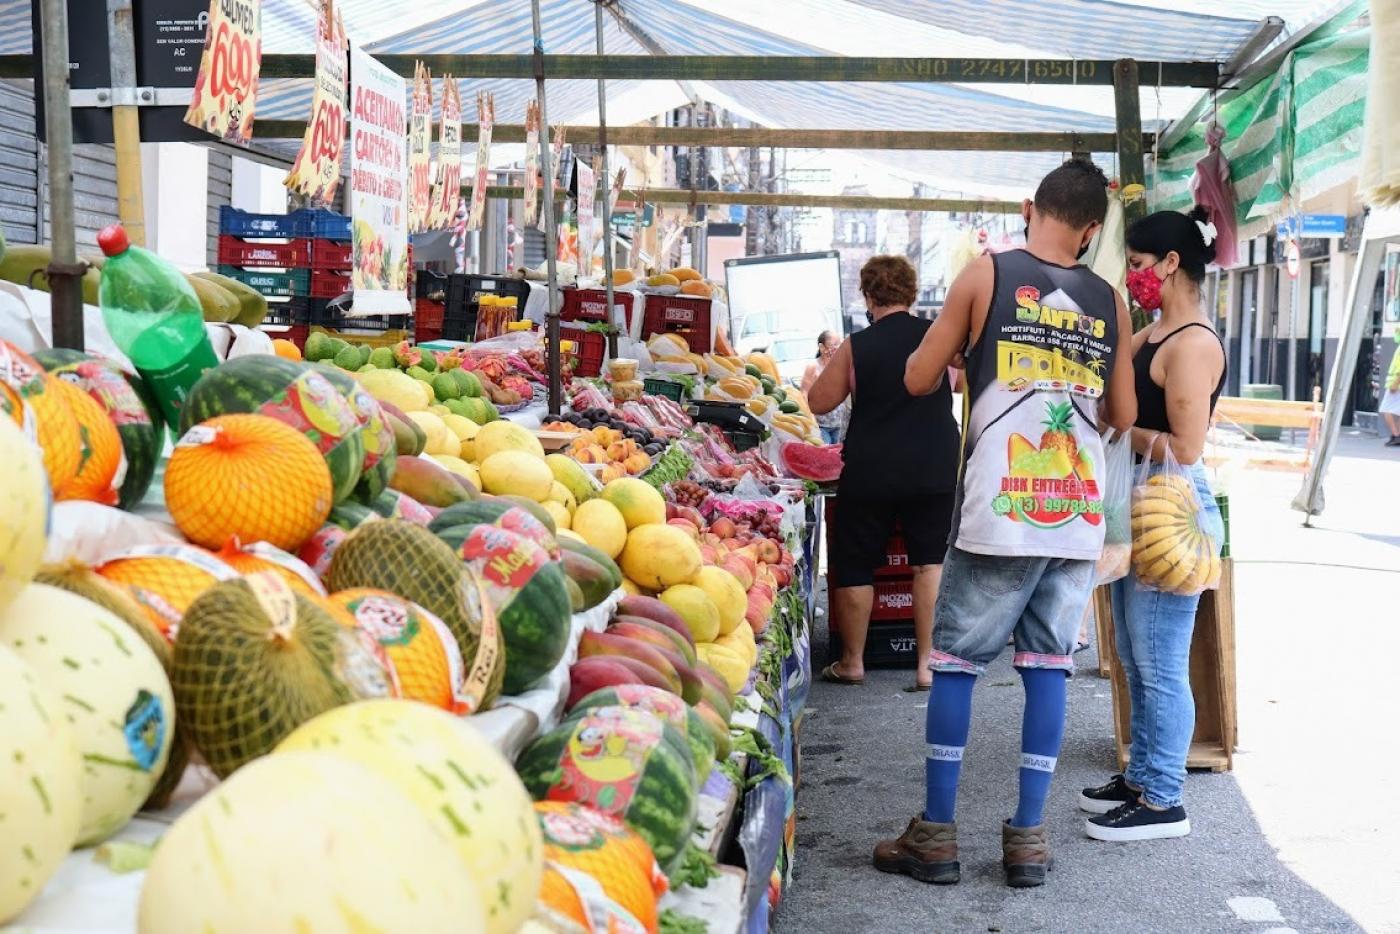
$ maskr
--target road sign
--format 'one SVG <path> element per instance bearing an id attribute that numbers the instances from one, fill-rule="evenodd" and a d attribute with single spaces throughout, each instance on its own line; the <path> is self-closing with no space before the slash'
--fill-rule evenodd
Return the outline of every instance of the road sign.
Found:
<path id="1" fill-rule="evenodd" d="M 1340 239 L 1346 235 L 1347 219 L 1345 215 L 1337 214 L 1304 214 L 1285 217 L 1277 226 L 1279 239 L 1290 237 Z"/>

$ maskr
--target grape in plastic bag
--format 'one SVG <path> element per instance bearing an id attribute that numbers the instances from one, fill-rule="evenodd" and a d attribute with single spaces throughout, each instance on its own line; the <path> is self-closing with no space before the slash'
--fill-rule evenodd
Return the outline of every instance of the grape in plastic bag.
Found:
<path id="1" fill-rule="evenodd" d="M 1206 512 L 1200 501 L 1192 475 L 1175 460 L 1168 441 L 1159 468 L 1155 469 L 1150 455 L 1157 441 L 1155 436 L 1140 469 L 1133 489 L 1131 510 L 1132 562 L 1139 589 L 1156 590 L 1183 596 L 1195 595 L 1218 586 L 1221 569 L 1219 541 L 1206 521 Z"/>

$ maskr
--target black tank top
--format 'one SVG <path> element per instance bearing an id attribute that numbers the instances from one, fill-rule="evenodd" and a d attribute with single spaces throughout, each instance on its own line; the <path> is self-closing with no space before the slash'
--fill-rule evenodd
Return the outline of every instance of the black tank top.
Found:
<path id="1" fill-rule="evenodd" d="M 911 397 L 904 385 L 905 364 L 932 323 L 905 313 L 895 313 L 886 316 L 850 338 L 854 372 L 852 409 L 844 447 L 844 463 L 838 495 L 853 498 L 894 498 L 952 492 L 957 481 L 959 436 L 952 410 L 952 394 L 946 380 L 934 394 Z"/>
<path id="2" fill-rule="evenodd" d="M 1139 348 L 1133 359 L 1138 412 L 1136 427 L 1159 432 L 1170 432 L 1171 428 L 1168 417 L 1164 387 L 1158 386 L 1151 378 L 1150 369 L 1157 352 L 1170 339 L 1188 328 L 1201 327 L 1215 334 L 1213 330 L 1202 322 L 1192 322 L 1170 332 L 1161 341 L 1154 343 L 1149 339 Z M 1228 368 L 1228 359 L 1210 399 L 1210 410 L 1212 414 L 1225 385 Z"/>

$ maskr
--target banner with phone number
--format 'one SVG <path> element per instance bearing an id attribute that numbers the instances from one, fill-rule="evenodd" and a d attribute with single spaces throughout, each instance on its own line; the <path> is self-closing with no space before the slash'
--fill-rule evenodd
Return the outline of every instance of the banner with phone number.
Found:
<path id="1" fill-rule="evenodd" d="M 261 0 L 211 0 L 208 24 L 203 52 L 190 106 L 184 116 L 184 122 L 224 140 L 247 143 L 251 141 L 259 79 L 261 52 Z"/>
<path id="2" fill-rule="evenodd" d="M 333 0 L 322 0 L 318 20 L 315 89 L 312 105 L 312 120 L 308 126 L 292 169 L 284 181 L 285 187 L 308 198 L 316 206 L 329 206 L 333 201 L 341 177 L 345 132 L 345 99 L 348 80 L 345 31 L 341 18 L 333 9 Z"/>

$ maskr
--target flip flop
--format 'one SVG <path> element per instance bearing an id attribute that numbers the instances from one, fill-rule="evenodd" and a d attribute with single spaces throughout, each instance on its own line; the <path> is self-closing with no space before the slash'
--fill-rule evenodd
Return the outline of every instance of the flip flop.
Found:
<path id="1" fill-rule="evenodd" d="M 930 691 L 932 685 L 921 685 L 917 683 L 906 687 L 902 690 L 907 693 L 920 693 Z"/>
<path id="2" fill-rule="evenodd" d="M 856 679 L 848 678 L 839 674 L 836 669 L 837 662 L 834 662 L 829 664 L 821 670 L 820 675 L 821 680 L 831 683 L 849 686 L 856 686 L 863 685 L 864 679 Z"/>

